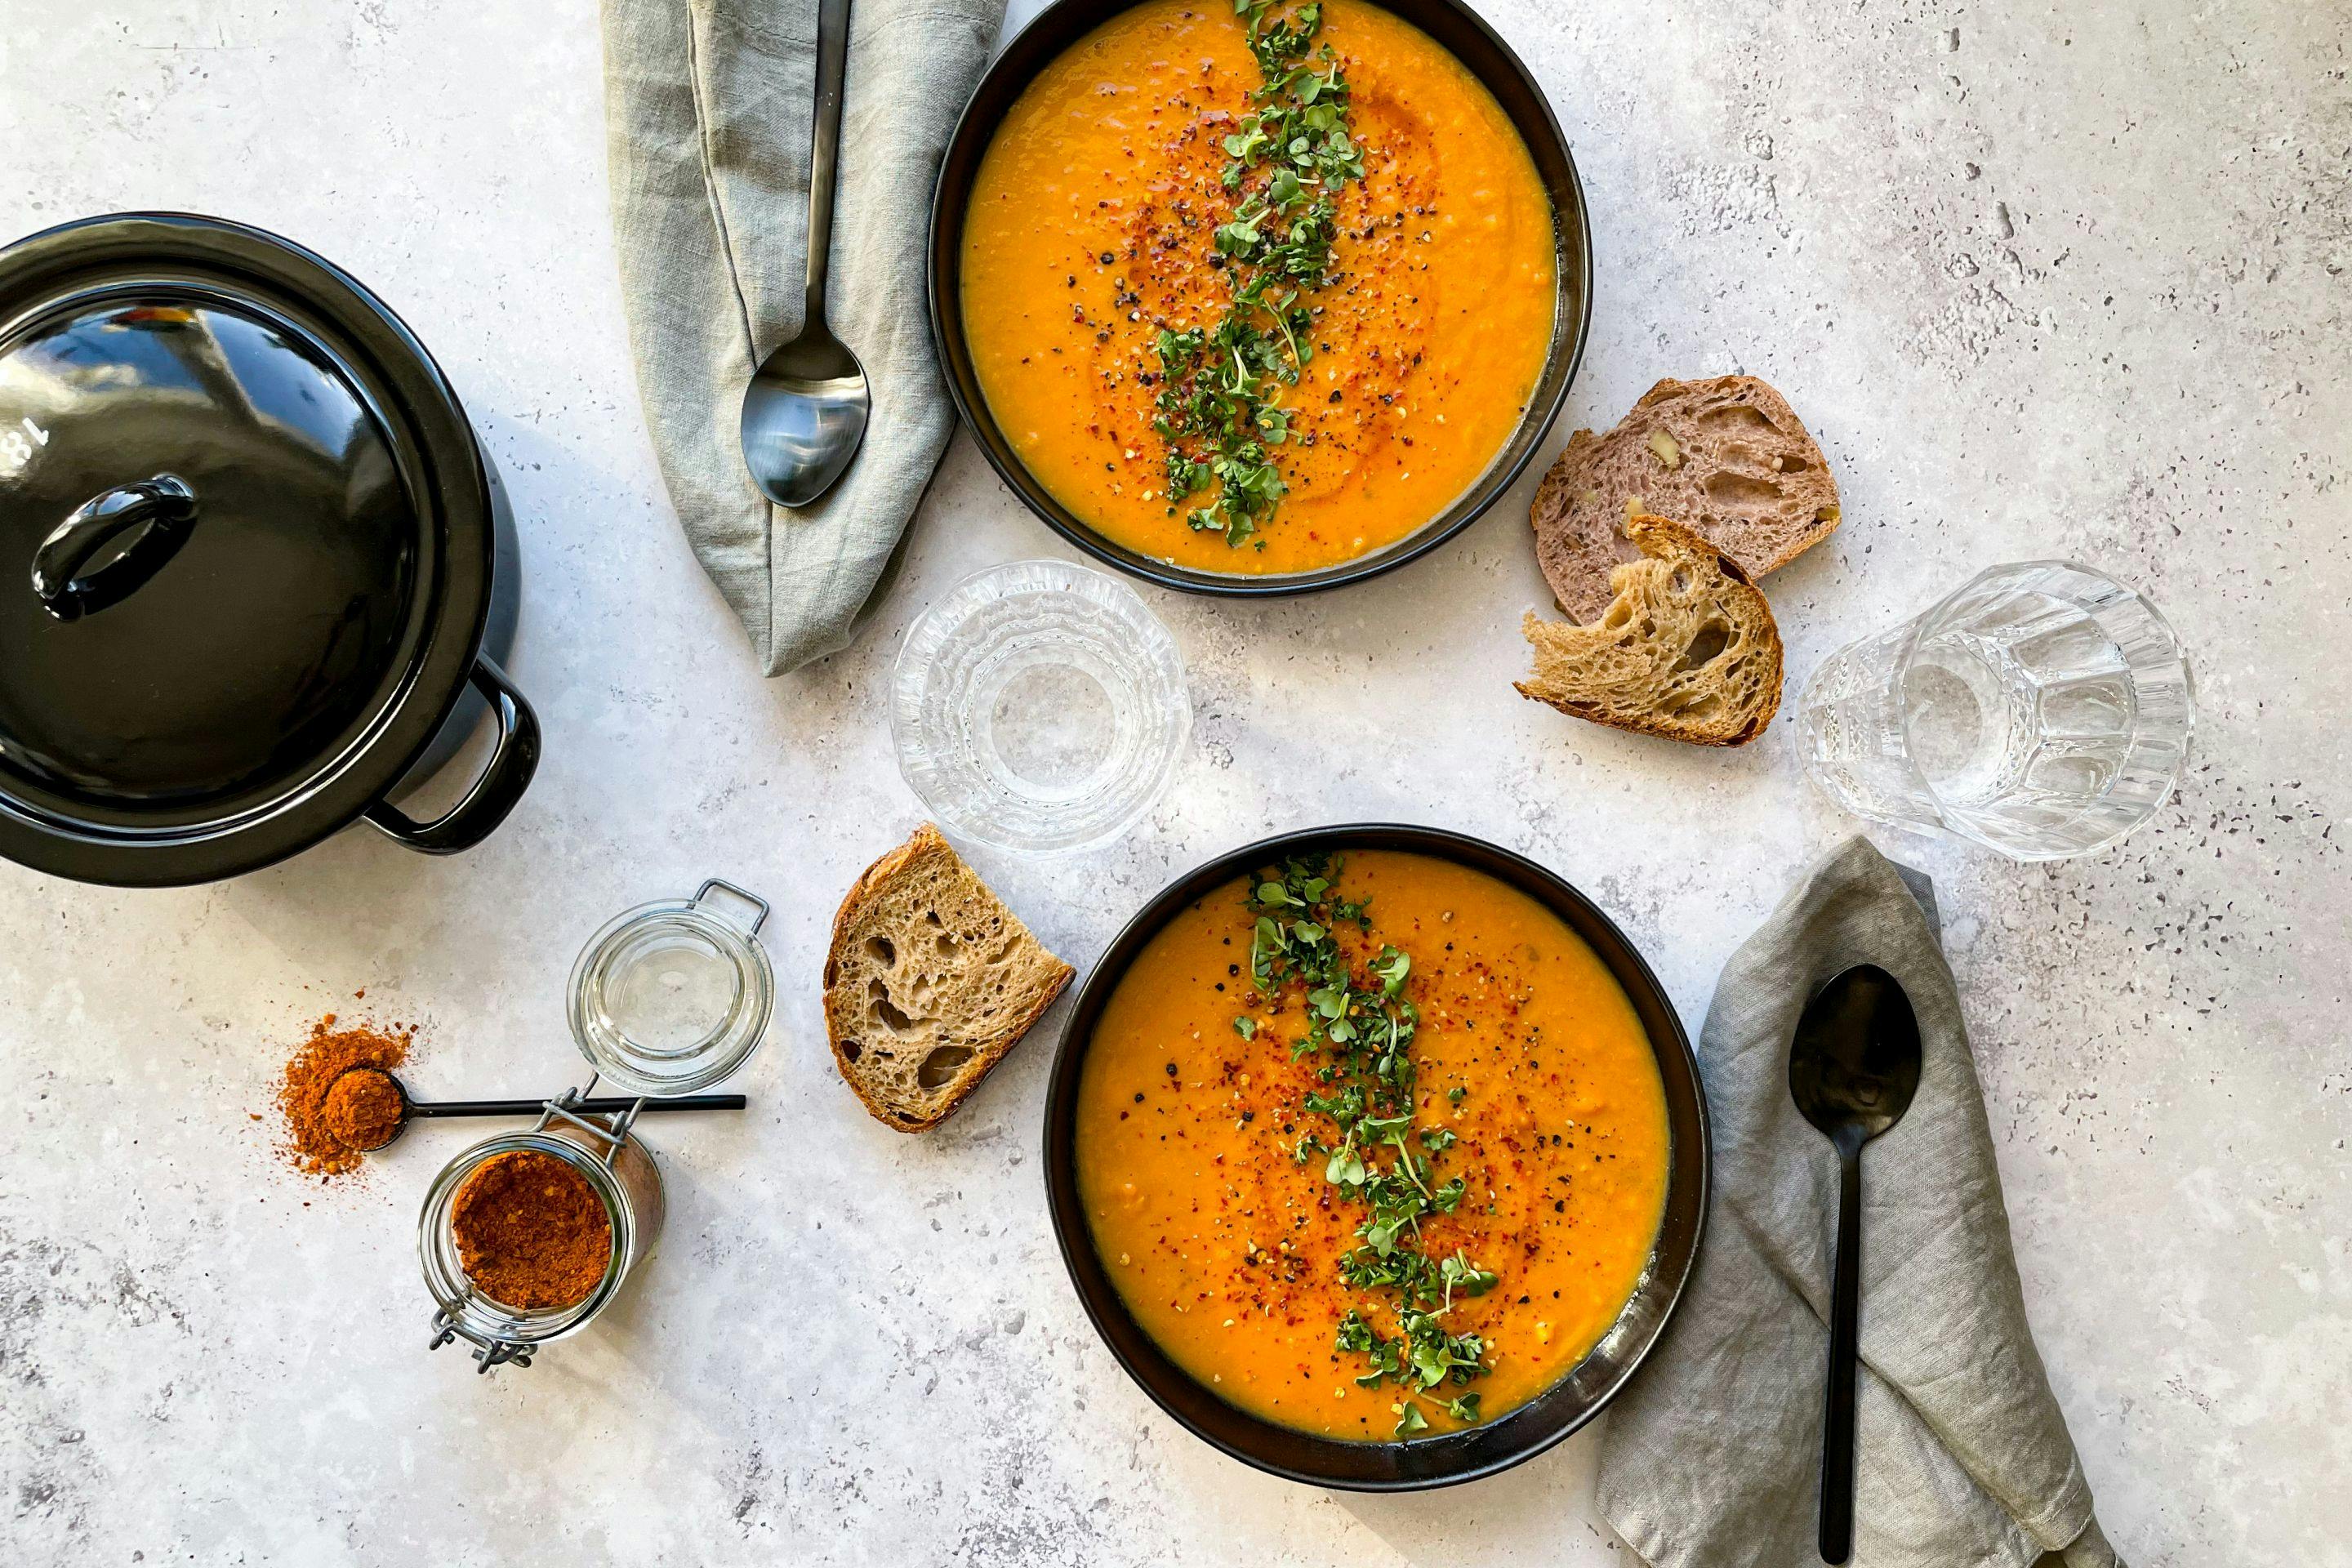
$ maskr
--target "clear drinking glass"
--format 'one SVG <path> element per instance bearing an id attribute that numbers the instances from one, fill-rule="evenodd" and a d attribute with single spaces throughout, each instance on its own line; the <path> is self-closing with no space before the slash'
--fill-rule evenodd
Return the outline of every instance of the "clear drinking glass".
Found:
<path id="1" fill-rule="evenodd" d="M 2194 720 L 2190 675 L 2174 632 L 2147 599 L 2095 569 L 2059 561 L 1995 566 L 1909 622 L 1843 647 L 1818 668 L 1797 703 L 1797 733 L 1808 772 L 1823 791 L 1855 815 L 1902 826 L 1951 832 L 2019 860 L 2044 860 L 2091 852 L 2111 845 L 2151 816 L 2169 795 L 2181 772 Z"/>
<path id="2" fill-rule="evenodd" d="M 901 774 L 947 829 L 992 847 L 1034 852 L 1073 850 L 1102 843 L 1130 827 L 1166 790 L 1190 733 L 1192 715 L 1181 656 L 1171 635 L 1130 589 L 1100 574 L 1062 561 L 1036 560 L 993 567 L 958 584 L 910 626 L 893 673 L 891 721 Z"/>

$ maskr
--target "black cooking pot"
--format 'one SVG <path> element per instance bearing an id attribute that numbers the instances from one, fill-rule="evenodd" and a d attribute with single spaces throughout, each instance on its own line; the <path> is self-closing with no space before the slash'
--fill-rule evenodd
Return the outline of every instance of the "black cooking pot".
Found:
<path id="1" fill-rule="evenodd" d="M 471 848 L 503 822 L 525 789 L 540 755 L 538 721 L 498 665 L 513 634 L 518 591 L 512 521 L 501 489 L 450 384 L 406 326 L 358 282 L 312 253 L 257 229 L 186 215 L 139 214 L 91 219 L 48 230 L 0 251 L 0 855 L 53 875 L 120 885 L 176 885 L 238 875 L 299 852 L 362 817 L 395 840 L 431 854 Z M 499 731 L 487 767 L 453 808 L 420 823 L 390 802 L 457 747 L 486 703 Z"/>

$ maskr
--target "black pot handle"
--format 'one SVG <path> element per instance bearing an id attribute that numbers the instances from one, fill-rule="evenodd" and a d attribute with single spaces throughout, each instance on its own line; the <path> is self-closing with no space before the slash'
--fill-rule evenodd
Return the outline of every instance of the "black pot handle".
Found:
<path id="1" fill-rule="evenodd" d="M 386 801 L 379 800 L 364 810 L 369 823 L 394 840 L 421 852 L 438 855 L 455 854 L 476 847 L 499 827 L 519 802 L 535 772 L 541 751 L 541 733 L 534 712 L 497 664 L 486 655 L 477 655 L 470 680 L 488 700 L 499 726 L 499 739 L 483 773 L 454 807 L 433 822 L 419 824 Z"/>
<path id="2" fill-rule="evenodd" d="M 45 538 L 31 564 L 31 586 L 50 616 L 68 623 L 118 604 L 152 578 L 184 546 L 195 522 L 199 507 L 192 488 L 176 475 L 163 471 L 147 479 L 109 489 L 79 506 Z M 93 558 L 133 528 L 142 530 L 110 563 L 86 576 L 79 575 Z"/>

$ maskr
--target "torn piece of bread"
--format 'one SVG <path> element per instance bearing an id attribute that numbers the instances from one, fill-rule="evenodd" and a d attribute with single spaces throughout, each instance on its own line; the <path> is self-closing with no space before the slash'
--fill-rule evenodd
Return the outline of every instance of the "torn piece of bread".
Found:
<path id="1" fill-rule="evenodd" d="M 1628 519 L 1624 529 L 1642 558 L 1615 567 L 1610 578 L 1615 595 L 1594 625 L 1549 623 L 1529 613 L 1522 625 L 1535 655 L 1535 672 L 1516 689 L 1564 712 L 1599 723 L 1698 744 L 1742 745 L 1762 732 L 1778 709 L 1782 678 L 1782 646 L 1768 602 L 1738 564 L 1679 523 L 1650 514 Z"/>
<path id="2" fill-rule="evenodd" d="M 935 826 L 925 824 L 907 843 L 874 862 L 852 887 L 837 912 L 824 973 L 824 1007 L 830 1042 L 840 1072 L 872 1116 L 906 1132 L 926 1131 L 953 1113 L 1063 991 L 1075 972 L 1044 947 L 951 847 Z"/>
<path id="3" fill-rule="evenodd" d="M 1784 398 L 1766 382 L 1747 375 L 1696 381 L 1661 380 L 1605 437 L 1579 429 L 1545 477 L 1531 506 L 1539 564 L 1563 611 L 1579 623 L 1591 624 L 1611 604 L 1611 570 L 1636 554 L 1619 530 L 1629 510 L 1676 518 L 1755 578 L 1784 564 L 1836 529 L 1841 510 L 1836 487 L 1820 449 Z"/>

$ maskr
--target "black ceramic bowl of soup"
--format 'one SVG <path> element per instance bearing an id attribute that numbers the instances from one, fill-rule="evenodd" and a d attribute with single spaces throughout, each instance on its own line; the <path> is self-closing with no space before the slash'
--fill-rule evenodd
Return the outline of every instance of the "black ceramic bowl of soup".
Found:
<path id="1" fill-rule="evenodd" d="M 990 462 L 1031 511 L 1081 550 L 1129 574 L 1181 591 L 1242 597 L 1334 588 L 1389 571 L 1433 550 L 1481 516 L 1526 468 L 1564 402 L 1589 335 L 1592 260 L 1585 203 L 1573 156 L 1544 92 L 1511 47 L 1462 0 L 1327 0 L 1307 62 L 1321 70 L 1326 42 L 1350 88 L 1349 126 L 1366 173 L 1328 181 L 1338 215 L 1329 283 L 1299 290 L 1295 341 L 1274 345 L 1271 318 L 1250 314 L 1269 353 L 1250 366 L 1288 427 L 1263 443 L 1288 490 L 1240 543 L 1184 520 L 1222 493 L 1222 479 L 1180 494 L 1170 479 L 1171 441 L 1199 456 L 1204 440 L 1155 430 L 1171 371 L 1157 335 L 1162 326 L 1213 331 L 1242 265 L 1219 250 L 1218 232 L 1269 176 L 1259 151 L 1229 190 L 1219 168 L 1264 77 L 1248 43 L 1250 18 L 1224 0 L 1058 0 L 1008 43 L 981 80 L 943 156 L 928 240 L 929 312 L 940 361 L 956 405 Z M 1234 362 L 1207 349 L 1189 363 L 1223 374 Z"/>
<path id="2" fill-rule="evenodd" d="M 1088 1315 L 1126 1373 L 1178 1423 L 1228 1455 L 1268 1472 L 1318 1486 L 1363 1490 L 1418 1490 L 1492 1475 L 1549 1448 L 1593 1417 L 1631 1377 L 1663 1333 L 1691 1273 L 1710 1183 L 1707 1119 L 1694 1052 L 1655 975 L 1618 927 L 1580 891 L 1542 866 L 1482 840 L 1431 827 L 1360 824 L 1285 835 L 1219 857 L 1169 885 L 1116 938 L 1080 992 L 1058 1049 L 1045 1115 L 1049 1204 L 1065 1262 Z M 1344 1094 L 1354 1058 L 1328 1042 L 1293 1056 L 1309 1003 L 1295 983 L 1270 997 L 1255 984 L 1259 919 L 1276 921 L 1276 960 L 1309 913 L 1355 951 L 1358 978 L 1383 965 L 1415 1012 L 1409 1141 L 1432 1193 L 1462 1180 L 1463 1197 L 1397 1244 L 1492 1271 L 1492 1289 L 1447 1308 L 1453 1330 L 1481 1329 L 1488 1372 L 1366 1387 L 1367 1353 L 1339 1343 L 1343 1300 L 1381 1338 L 1402 1341 L 1393 1292 L 1340 1285 L 1332 1271 L 1374 1213 L 1330 1173 L 1338 1125 L 1306 1097 Z M 1313 891 L 1319 872 L 1332 900 L 1370 899 L 1361 930 L 1350 906 L 1265 910 L 1263 881 Z M 1444 1413 L 1465 1391 L 1494 1396 L 1466 1422 Z"/>

